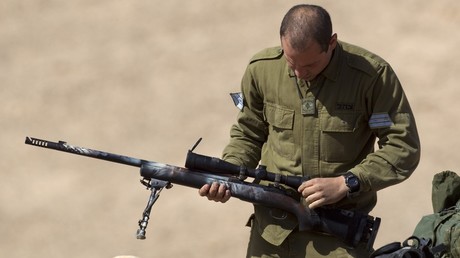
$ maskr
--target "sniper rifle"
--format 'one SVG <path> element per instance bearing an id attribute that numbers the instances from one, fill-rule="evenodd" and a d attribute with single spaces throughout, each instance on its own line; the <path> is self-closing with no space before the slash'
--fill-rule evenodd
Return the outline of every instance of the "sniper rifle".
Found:
<path id="1" fill-rule="evenodd" d="M 292 214 L 297 218 L 299 231 L 312 231 L 332 235 L 340 239 L 349 246 L 354 247 L 361 243 L 365 243 L 368 249 L 372 249 L 380 223 L 380 218 L 356 211 L 320 207 L 315 209 L 310 209 L 301 204 L 300 195 L 294 194 L 281 184 L 296 188 L 308 178 L 302 177 L 280 175 L 266 171 L 265 166 L 257 169 L 250 169 L 234 165 L 219 159 L 193 153 L 193 151 L 201 139 L 188 151 L 185 168 L 91 149 L 70 145 L 63 141 L 55 142 L 30 137 L 26 137 L 25 143 L 31 145 L 70 153 L 127 165 L 140 167 L 141 183 L 151 191 L 147 205 L 139 222 L 137 233 L 137 239 L 145 239 L 146 231 L 152 207 L 163 188 L 172 188 L 172 183 L 199 189 L 204 185 L 216 182 L 223 184 L 230 190 L 232 196 L 244 201 L 259 205 L 283 210 Z M 261 179 L 274 182 L 267 186 L 258 184 Z M 256 178 L 254 183 L 243 181 L 248 177 Z"/>

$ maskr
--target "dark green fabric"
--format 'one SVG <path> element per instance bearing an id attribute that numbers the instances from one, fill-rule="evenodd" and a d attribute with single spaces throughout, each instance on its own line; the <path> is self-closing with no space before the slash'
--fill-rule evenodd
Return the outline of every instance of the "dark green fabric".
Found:
<path id="1" fill-rule="evenodd" d="M 414 231 L 413 235 L 422 238 L 431 239 L 431 247 L 435 249 L 441 245 L 445 245 L 445 251 L 435 254 L 435 257 L 445 258 L 460 257 L 460 178 L 455 172 L 449 171 L 444 171 L 434 175 L 433 182 L 432 197 L 434 213 L 423 217 L 417 225 Z"/>
<path id="2" fill-rule="evenodd" d="M 456 205 L 457 202 L 460 198 L 460 177 L 455 172 L 449 171 L 444 171 L 435 175 L 433 179 L 432 188 L 432 202 L 434 214 L 435 213 L 442 211 L 442 210 Z"/>
<path id="3" fill-rule="evenodd" d="M 257 217 L 251 217 L 250 223 L 251 227 L 251 231 L 250 240 L 248 246 L 246 258 L 312 258 L 331 257 L 340 258 L 363 257 L 369 257 L 370 252 L 366 250 L 366 244 L 361 244 L 354 248 L 349 248 L 341 241 L 334 237 L 328 235 L 309 232 L 300 232 L 297 230 L 293 230 L 285 240 L 279 245 L 274 245 L 265 240 L 260 234 L 260 226 Z"/>
<path id="4" fill-rule="evenodd" d="M 230 143 L 224 148 L 223 159 L 231 163 L 253 168 L 260 164 L 265 165 L 268 171 L 285 175 L 308 176 L 312 178 L 323 177 L 335 177 L 349 171 L 358 176 L 360 181 L 360 192 L 353 198 L 344 198 L 332 207 L 369 213 L 376 204 L 378 190 L 401 182 L 408 178 L 417 166 L 420 158 L 420 144 L 415 122 L 410 106 L 399 80 L 390 65 L 377 55 L 356 46 L 343 42 L 338 43 L 328 67 L 314 80 L 309 82 L 296 78 L 289 66 L 280 47 L 266 49 L 256 55 L 250 62 L 244 74 L 241 87 L 244 101 L 244 105 L 238 116 L 236 124 L 232 126 Z M 281 244 L 298 223 L 293 218 L 279 221 L 256 209 L 256 213 L 264 239 L 274 244 Z M 302 114 L 303 99 L 316 99 L 315 114 Z M 387 117 L 391 123 L 383 127 L 375 127 L 372 121 L 375 116 Z M 379 149 L 374 151 L 376 136 L 378 140 Z"/>

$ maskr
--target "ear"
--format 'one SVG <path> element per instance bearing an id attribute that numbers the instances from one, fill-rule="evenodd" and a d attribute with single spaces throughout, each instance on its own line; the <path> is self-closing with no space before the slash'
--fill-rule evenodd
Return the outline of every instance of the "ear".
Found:
<path id="1" fill-rule="evenodd" d="M 336 48 L 337 42 L 337 35 L 335 32 L 331 37 L 329 44 L 329 50 L 334 50 Z"/>

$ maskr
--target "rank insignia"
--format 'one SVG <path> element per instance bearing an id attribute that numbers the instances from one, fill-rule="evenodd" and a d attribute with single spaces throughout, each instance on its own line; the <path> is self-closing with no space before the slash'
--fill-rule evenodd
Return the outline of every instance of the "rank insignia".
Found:
<path id="1" fill-rule="evenodd" d="M 302 99 L 301 114 L 304 115 L 314 115 L 316 111 L 316 101 L 314 97 L 308 97 L 308 96 Z"/>
<path id="2" fill-rule="evenodd" d="M 372 130 L 373 129 L 387 128 L 393 125 L 393 123 L 388 113 L 373 113 L 370 118 L 369 121 L 369 126 Z"/>

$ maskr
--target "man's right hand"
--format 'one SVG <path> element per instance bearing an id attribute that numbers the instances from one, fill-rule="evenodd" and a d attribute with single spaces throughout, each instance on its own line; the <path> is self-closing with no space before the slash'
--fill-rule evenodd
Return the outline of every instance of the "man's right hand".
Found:
<path id="1" fill-rule="evenodd" d="M 217 202 L 221 202 L 224 203 L 228 201 L 230 199 L 231 195 L 230 191 L 224 184 L 220 184 L 216 182 L 215 182 L 210 185 L 208 183 L 201 188 L 200 187 L 199 192 L 200 196 L 205 196 L 210 200 Z"/>

